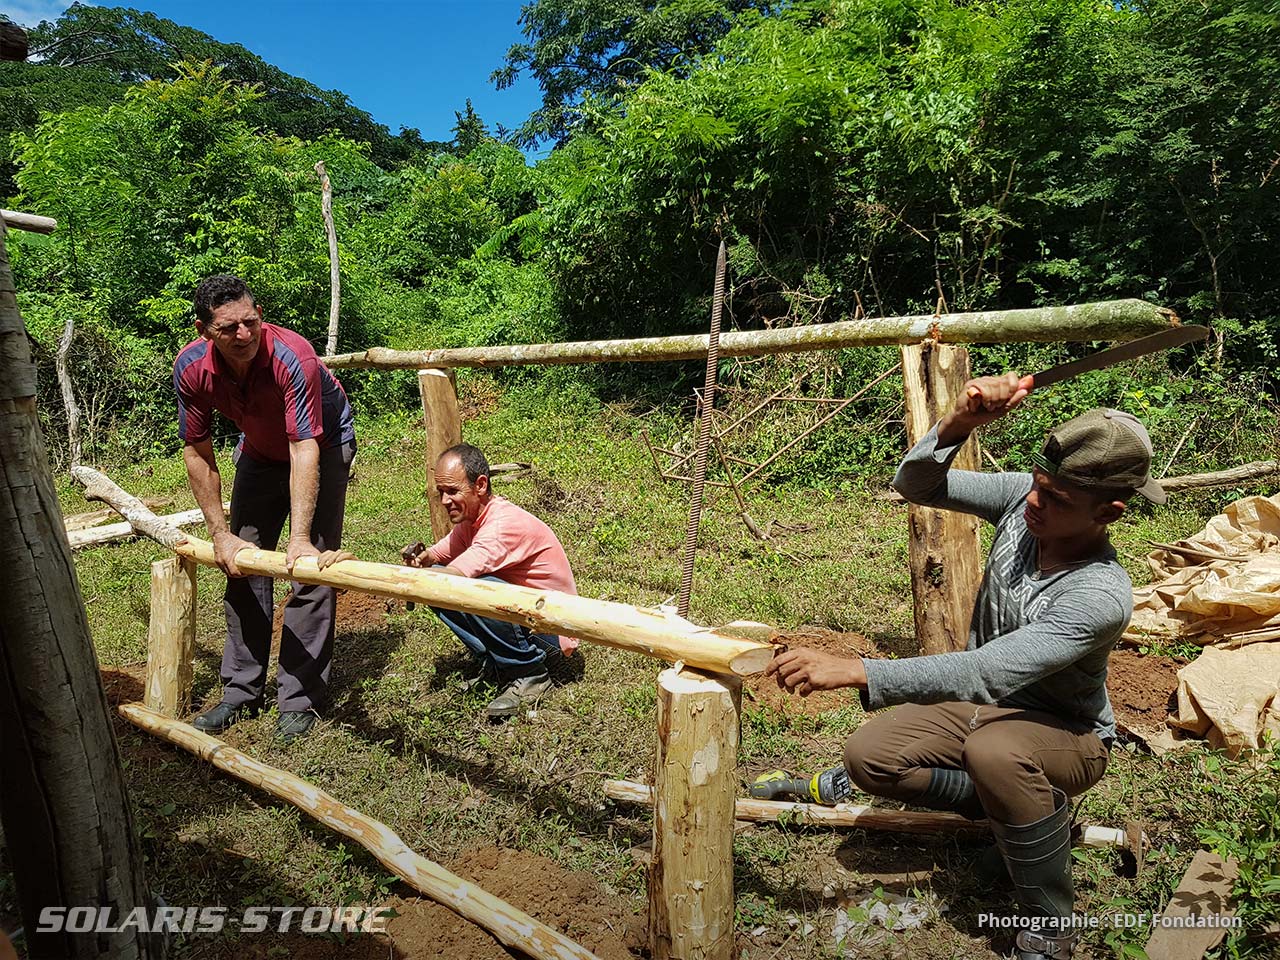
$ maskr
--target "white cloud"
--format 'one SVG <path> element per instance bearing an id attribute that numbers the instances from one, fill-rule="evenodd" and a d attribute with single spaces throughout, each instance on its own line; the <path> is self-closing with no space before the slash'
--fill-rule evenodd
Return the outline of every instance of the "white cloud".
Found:
<path id="1" fill-rule="evenodd" d="M 28 28 L 33 27 L 45 20 L 55 20 L 72 4 L 73 0 L 0 0 L 0 12 L 19 24 Z"/>

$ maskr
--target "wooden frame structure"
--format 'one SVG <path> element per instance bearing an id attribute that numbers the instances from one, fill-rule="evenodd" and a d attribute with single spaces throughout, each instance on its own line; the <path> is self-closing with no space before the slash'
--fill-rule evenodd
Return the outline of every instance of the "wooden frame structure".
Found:
<path id="1" fill-rule="evenodd" d="M 773 654 L 771 645 L 696 625 L 664 611 L 484 581 L 468 580 L 396 565 L 344 560 L 320 571 L 312 558 L 302 558 L 289 573 L 280 552 L 242 549 L 236 563 L 245 572 L 343 588 L 471 612 L 640 653 L 675 665 L 658 676 L 659 745 L 654 788 L 654 851 L 649 874 L 650 947 L 655 960 L 729 960 L 733 955 L 733 847 L 741 678 L 761 672 Z M 909 422 L 919 425 L 945 406 L 968 375 L 967 353 L 956 342 L 1123 340 L 1179 323 L 1171 312 L 1138 300 L 1037 310 L 869 320 L 724 335 L 720 352 L 730 356 L 900 344 Z M 123 514 L 133 529 L 167 545 L 178 556 L 152 565 L 152 609 L 146 707 L 121 708 L 129 719 L 218 763 L 219 749 L 192 741 L 186 727 L 173 719 L 189 710 L 196 565 L 214 565 L 212 544 L 181 533 L 95 471 L 77 466 L 73 472 L 92 498 L 102 499 Z M 462 438 L 453 367 L 696 359 L 707 356 L 708 337 L 692 337 L 403 352 L 376 349 L 324 359 L 333 368 L 417 369 L 427 436 L 428 492 L 437 455 Z M 963 561 L 966 553 L 977 555 L 976 536 L 940 559 L 927 552 L 937 539 L 918 534 L 913 518 L 913 588 L 917 574 L 937 585 L 939 566 L 953 571 L 949 592 L 976 591 L 979 566 Z M 942 625 L 930 648 L 947 650 L 964 644 L 953 608 L 925 620 Z M 433 534 L 441 537 L 448 528 L 447 517 L 432 507 Z M 864 823 L 902 829 L 902 824 L 863 811 Z M 488 915 L 462 912 L 497 935 Z M 559 945 L 548 956 L 590 956 Z M 349 834 L 379 854 L 357 831 Z M 518 946 L 540 957 L 527 942 Z"/>

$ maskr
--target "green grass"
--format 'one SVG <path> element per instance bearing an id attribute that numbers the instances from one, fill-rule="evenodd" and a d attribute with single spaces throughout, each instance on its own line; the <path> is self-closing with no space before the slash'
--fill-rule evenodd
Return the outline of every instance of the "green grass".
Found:
<path id="1" fill-rule="evenodd" d="M 643 910 L 644 872 L 629 851 L 650 834 L 647 811 L 602 801 L 602 778 L 647 778 L 654 750 L 655 662 L 605 647 L 588 647 L 582 680 L 559 687 L 534 715 L 496 726 L 483 720 L 484 691 L 458 695 L 453 681 L 465 662 L 458 644 L 428 611 L 391 604 L 384 622 L 339 634 L 334 665 L 334 703 L 315 734 L 287 748 L 272 742 L 272 715 L 236 727 L 225 739 L 252 755 L 303 777 L 395 829 L 412 848 L 435 860 L 449 860 L 476 846 L 518 847 L 593 874 L 637 911 Z M 860 486 L 840 491 L 763 485 L 749 491 L 749 509 L 758 524 L 774 523 L 775 542 L 761 545 L 747 534 L 727 495 L 712 490 L 704 519 L 690 617 L 703 624 L 753 618 L 791 629 L 806 625 L 864 632 L 886 651 L 909 653 L 913 641 L 904 508 Z M 524 460 L 536 465 L 531 476 L 494 482 L 496 490 L 544 518 L 562 537 L 583 595 L 657 605 L 677 592 L 687 504 L 685 487 L 657 480 L 640 438 L 641 418 L 624 409 L 516 398 L 465 425 L 468 440 L 483 447 L 493 462 Z M 116 728 L 152 883 L 170 904 L 375 903 L 402 889 L 373 858 L 298 812 L 123 724 Z M 738 835 L 735 846 L 738 922 L 744 957 L 778 960 L 829 956 L 833 904 L 823 887 L 869 892 L 887 876 L 902 875 L 901 887 L 932 887 L 950 910 L 925 930 L 894 935 L 869 956 L 995 957 L 973 918 L 981 908 L 1005 912 L 1008 895 L 982 889 L 967 868 L 979 848 L 973 841 L 761 826 Z M 1124 879 L 1114 851 L 1081 850 L 1077 864 L 1078 910 L 1160 910 L 1197 845 L 1194 828 L 1213 819 L 1218 796 L 1201 790 L 1202 750 L 1165 760 L 1117 749 L 1107 778 L 1083 799 L 1081 816 L 1090 822 L 1144 821 L 1157 846 L 1140 878 Z M 392 561 L 401 545 L 428 536 L 423 439 L 413 417 L 364 423 L 348 506 L 345 545 L 363 559 Z M 147 566 L 165 553 L 149 542 L 133 542 L 78 553 L 77 570 L 102 666 L 138 664 L 144 659 L 149 600 Z M 815 718 L 745 703 L 740 761 L 746 770 L 777 766 L 803 773 L 830 766 L 863 716 L 853 697 L 846 706 Z M 1235 493 L 1178 496 L 1168 507 L 1134 509 L 1115 529 L 1115 544 L 1136 582 L 1145 582 L 1147 541 L 1174 540 L 1197 529 Z M 216 702 L 223 627 L 218 576 L 201 570 L 195 704 Z M 110 471 L 132 493 L 172 497 L 174 511 L 192 506 L 179 457 Z M 187 937 L 178 956 L 234 956 L 235 943 Z M 90 508 L 76 490 L 65 484 L 59 491 L 67 514 Z M 11 878 L 0 872 L 0 909 L 13 913 Z M 1115 952 L 1101 933 L 1090 936 L 1099 955 Z M 1141 943 L 1146 933 L 1136 931 L 1121 942 Z"/>

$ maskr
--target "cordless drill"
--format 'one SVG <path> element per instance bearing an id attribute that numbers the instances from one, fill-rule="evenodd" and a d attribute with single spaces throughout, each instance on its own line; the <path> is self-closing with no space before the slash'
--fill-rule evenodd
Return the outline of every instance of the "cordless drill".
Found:
<path id="1" fill-rule="evenodd" d="M 786 773 L 780 770 L 761 775 L 750 785 L 749 794 L 752 798 L 773 800 L 782 795 L 788 795 L 826 805 L 835 805 L 847 799 L 852 793 L 852 788 L 846 771 L 842 765 L 820 772 L 809 779 L 788 777 Z"/>

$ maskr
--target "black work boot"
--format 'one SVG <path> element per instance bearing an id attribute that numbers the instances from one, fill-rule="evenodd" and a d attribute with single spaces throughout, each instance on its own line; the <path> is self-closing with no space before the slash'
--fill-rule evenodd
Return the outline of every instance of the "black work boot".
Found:
<path id="1" fill-rule="evenodd" d="M 1041 820 L 1025 825 L 1007 825 L 991 820 L 990 824 L 1014 886 L 1015 895 L 1025 915 L 1030 918 L 1043 918 L 1046 922 L 1040 930 L 1024 929 L 1017 934 L 1015 944 L 1017 960 L 1054 960 L 1070 957 L 1080 934 L 1070 926 L 1074 902 L 1074 895 L 1071 866 L 1070 808 L 1065 794 L 1055 788 L 1053 794 L 1056 807 L 1054 812 Z"/>
<path id="2" fill-rule="evenodd" d="M 241 720 L 257 715 L 262 709 L 262 704 L 259 700 L 241 704 L 231 704 L 222 702 L 195 718 L 192 725 L 199 731 L 211 734 L 222 733 Z"/>

